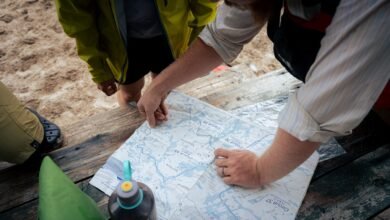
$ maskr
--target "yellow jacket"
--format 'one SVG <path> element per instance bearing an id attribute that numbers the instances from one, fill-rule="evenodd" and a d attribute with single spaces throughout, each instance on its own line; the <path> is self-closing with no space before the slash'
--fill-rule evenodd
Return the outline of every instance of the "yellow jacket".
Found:
<path id="1" fill-rule="evenodd" d="M 80 58 L 87 62 L 93 79 L 97 84 L 114 78 L 120 83 L 126 81 L 126 74 L 128 67 L 128 61 L 124 31 L 126 27 L 126 23 L 125 14 L 123 10 L 123 0 L 55 0 L 56 7 L 59 20 L 66 34 L 76 39 L 77 48 Z M 154 0 L 159 12 L 161 22 L 168 39 L 173 56 L 176 58 L 185 52 L 188 46 L 196 37 L 206 24 L 213 20 L 215 16 L 217 4 L 209 1 L 211 0 Z"/>

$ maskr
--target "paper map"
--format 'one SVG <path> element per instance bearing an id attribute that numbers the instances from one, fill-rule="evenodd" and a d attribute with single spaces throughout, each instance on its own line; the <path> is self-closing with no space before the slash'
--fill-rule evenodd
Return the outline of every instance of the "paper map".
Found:
<path id="1" fill-rule="evenodd" d="M 236 109 L 230 112 L 240 118 L 257 125 L 261 128 L 268 130 L 274 133 L 276 132 L 278 125 L 277 121 L 279 112 L 281 111 L 287 102 L 288 96 L 279 96 L 279 97 L 247 106 Z M 318 150 L 320 157 L 319 161 L 322 161 L 333 158 L 342 154 L 347 153 L 337 142 L 333 137 L 331 140 L 326 143 L 322 144 Z"/>
<path id="2" fill-rule="evenodd" d="M 213 163 L 214 157 L 213 151 L 218 147 L 247 149 L 260 154 L 266 150 L 273 138 L 274 130 L 268 127 L 263 127 L 239 118 L 235 115 L 219 109 L 201 101 L 177 92 L 172 92 L 167 99 L 169 107 L 169 120 L 156 128 L 152 129 L 145 123 L 110 157 L 106 163 L 96 174 L 90 183 L 108 195 L 112 193 L 119 181 L 123 176 L 122 165 L 124 160 L 130 160 L 133 170 L 133 179 L 145 183 L 152 189 L 156 199 L 156 207 L 159 219 L 294 219 L 302 201 L 318 161 L 319 156 L 316 152 L 304 163 L 284 178 L 260 189 L 252 190 L 226 185 L 217 174 Z M 274 120 L 272 115 L 268 120 Z M 263 122 L 268 123 L 266 117 Z"/>

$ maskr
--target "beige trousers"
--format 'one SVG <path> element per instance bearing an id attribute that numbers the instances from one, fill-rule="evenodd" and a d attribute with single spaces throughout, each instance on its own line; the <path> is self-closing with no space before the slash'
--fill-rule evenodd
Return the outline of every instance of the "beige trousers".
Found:
<path id="1" fill-rule="evenodd" d="M 34 140 L 41 143 L 43 139 L 44 133 L 43 127 L 38 118 L 28 110 L 18 100 L 6 87 L 1 81 L 0 83 L 0 161 L 6 161 L 12 163 L 22 163 L 30 157 L 36 150 L 30 145 Z"/>

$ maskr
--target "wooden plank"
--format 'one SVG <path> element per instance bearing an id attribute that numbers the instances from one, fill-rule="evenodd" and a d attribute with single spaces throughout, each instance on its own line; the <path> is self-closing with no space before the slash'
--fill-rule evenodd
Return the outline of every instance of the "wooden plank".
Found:
<path id="1" fill-rule="evenodd" d="M 389 220 L 390 218 L 390 206 L 385 209 L 387 210 L 385 210 L 376 216 L 372 218 L 374 219 L 372 220 Z"/>
<path id="2" fill-rule="evenodd" d="M 62 129 L 66 139 L 66 146 L 49 154 L 60 167 L 75 183 L 89 178 L 102 166 L 107 159 L 134 131 L 144 120 L 133 107 L 128 109 L 116 109 L 100 114 L 93 116 Z M 20 166 L 13 166 L 0 171 L 0 194 L 4 195 L 10 192 L 15 192 L 8 196 L 0 198 L 0 212 L 6 211 L 37 198 L 37 185 L 38 177 L 37 168 Z M 213 96 L 218 97 L 223 97 L 224 102 L 220 102 L 216 99 L 210 99 L 211 104 L 224 108 L 220 103 L 229 103 L 229 108 L 235 108 L 245 104 L 250 104 L 257 101 L 264 101 L 261 99 L 269 95 L 256 95 L 255 90 L 260 94 L 270 93 L 273 87 L 265 87 L 265 89 L 256 89 L 257 83 L 266 86 L 268 81 L 272 81 L 274 85 L 278 88 L 273 94 L 280 94 L 290 90 L 291 86 L 290 76 L 286 74 L 273 73 L 239 85 L 234 83 L 229 87 L 225 87 L 226 91 L 213 92 Z M 241 92 L 240 87 L 247 92 L 248 86 L 254 87 L 252 93 L 241 97 L 244 102 L 236 102 L 236 96 L 222 96 L 222 93 Z M 200 89 L 199 91 L 193 93 L 194 97 L 204 96 Z"/>
<path id="3" fill-rule="evenodd" d="M 390 145 L 388 144 L 370 153 L 339 169 L 323 177 L 311 184 L 299 212 L 297 219 L 366 219 L 372 216 L 373 213 L 377 213 L 390 205 Z"/>
<path id="4" fill-rule="evenodd" d="M 89 117 L 84 120 L 75 123 L 68 126 L 63 129 L 65 134 L 66 146 L 70 146 L 84 142 L 86 140 L 101 134 L 120 135 L 124 139 L 128 138 L 132 134 L 132 130 L 140 125 L 144 120 L 144 119 L 138 112 L 135 108 L 131 107 L 127 108 L 119 108 L 111 110 L 105 113 L 100 114 Z"/>
<path id="5" fill-rule="evenodd" d="M 135 109 L 123 110 L 125 109 L 115 109 L 115 110 L 88 118 L 63 129 L 68 139 L 68 143 L 75 143 L 79 140 L 83 141 L 82 143 L 61 148 L 49 154 L 53 159 L 70 178 L 76 182 L 89 177 L 95 173 L 104 163 L 109 156 L 125 141 L 144 120 Z M 36 198 L 37 198 L 38 174 L 38 167 L 24 166 L 14 166 L 0 172 L 0 194 L 5 196 L 0 197 L 0 210 L 3 211 Z M 7 192 L 13 192 L 11 195 Z"/>
<path id="6" fill-rule="evenodd" d="M 112 117 L 118 113 L 113 113 L 111 114 L 103 114 L 93 120 L 85 120 L 88 121 L 94 121 L 95 125 L 88 130 L 90 132 L 86 132 L 86 135 L 82 135 L 82 139 L 86 140 L 85 147 L 75 146 L 75 152 L 81 149 L 81 150 L 94 146 L 92 146 L 94 142 L 101 142 L 107 141 L 102 135 L 99 140 L 92 129 L 96 129 L 97 133 L 104 131 L 111 130 L 107 135 L 108 137 L 117 131 L 114 128 L 110 129 L 105 127 L 105 123 L 99 123 L 101 118 L 106 118 L 103 121 Z M 0 219 L 30 219 L 35 218 L 36 214 L 37 206 L 37 200 L 35 197 L 34 199 L 27 201 L 22 205 L 16 208 L 10 210 L 1 214 L 0 215 Z M 89 180 L 90 176 L 81 180 L 80 184 L 83 190 L 87 192 L 93 198 L 97 201 L 99 206 L 104 210 L 106 206 L 107 201 L 107 197 L 102 193 L 92 186 L 88 185 Z M 74 167 L 67 167 L 67 171 L 71 177 L 76 179 L 84 177 L 85 175 L 89 175 L 88 172 L 77 171 Z M 70 132 L 71 136 L 71 139 L 68 139 L 71 144 L 78 142 L 73 138 L 77 137 L 77 130 L 74 130 L 74 133 Z M 60 165 L 62 169 L 66 168 L 69 163 L 75 163 L 73 162 L 66 162 L 66 156 L 62 165 Z M 117 120 L 120 122 L 126 118 L 124 114 L 123 116 L 113 118 L 114 121 Z M 252 96 L 243 96 L 245 102 L 241 103 L 246 103 L 253 104 L 250 102 L 245 99 Z M 81 158 L 75 158 L 75 162 L 82 160 L 82 156 Z M 61 157 L 63 153 L 61 153 L 56 161 L 62 159 Z M 115 140 L 111 140 L 114 146 L 116 141 Z M 25 213 L 21 215 L 14 215 L 18 213 Z M 90 122 L 79 122 L 82 124 Z M 92 162 L 93 164 L 95 160 L 91 158 Z M 228 88 L 232 90 L 235 90 L 235 88 Z M 101 164 L 97 166 L 97 170 L 101 165 Z M 77 129 L 78 125 L 73 126 Z M 228 107 L 235 108 L 233 107 L 227 105 Z M 69 153 L 66 151 L 65 155 Z M 104 163 L 106 159 L 101 162 Z M 116 149 L 117 145 L 113 148 Z M 215 96 L 219 96 L 216 93 Z M 258 95 L 253 97 L 259 97 Z M 81 147 L 77 150 L 77 147 Z M 201 93 L 199 92 L 194 95 Z M 216 102 L 217 104 L 220 102 Z M 104 116 L 108 116 L 107 118 Z M 71 141 L 75 140 L 75 142 Z"/>
<path id="7" fill-rule="evenodd" d="M 7 211 L 0 214 L 0 219 L 9 220 L 21 220 L 19 219 L 28 220 L 33 220 L 37 219 L 38 205 L 38 197 L 32 200 L 13 209 Z M 107 206 L 108 201 L 108 197 L 103 193 L 93 186 L 89 185 L 89 179 L 81 181 L 77 184 L 83 192 L 84 192 L 88 195 L 93 195 L 89 197 L 91 197 L 96 201 L 99 208 L 102 212 L 108 219 L 109 216 Z"/>
<path id="8" fill-rule="evenodd" d="M 196 93 L 192 95 L 194 95 L 202 100 L 211 104 L 219 107 L 225 110 L 231 110 L 252 104 L 270 99 L 282 95 L 287 95 L 301 85 L 301 82 L 297 80 L 284 70 L 280 70 L 265 75 L 259 79 L 253 80 L 243 83 L 238 86 L 227 89 L 221 92 L 210 93 L 206 96 Z"/>
<path id="9" fill-rule="evenodd" d="M 19 206 L 13 210 L 9 210 L 5 212 L 0 213 L 0 219 L 5 220 L 22 220 L 20 219 L 27 220 L 35 220 L 37 219 L 38 205 L 38 199 L 35 199 Z"/>
<path id="10" fill-rule="evenodd" d="M 186 93 L 190 95 L 199 91 L 204 95 L 202 96 L 206 96 L 210 93 L 213 93 L 218 91 L 222 91 L 229 87 L 247 82 L 252 80 L 258 78 L 250 68 L 246 65 L 238 65 L 233 67 L 232 67 L 220 72 L 212 72 L 205 76 L 201 78 L 199 78 L 179 87 L 178 90 Z"/>

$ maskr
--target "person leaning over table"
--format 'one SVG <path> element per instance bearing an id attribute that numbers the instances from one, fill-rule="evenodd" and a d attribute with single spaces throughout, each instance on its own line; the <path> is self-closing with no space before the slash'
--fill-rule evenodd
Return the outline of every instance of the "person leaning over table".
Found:
<path id="1" fill-rule="evenodd" d="M 311 2 L 307 6 L 303 0 L 268 1 L 256 0 L 227 0 L 218 8 L 216 20 L 203 30 L 198 39 L 183 56 L 167 68 L 154 80 L 138 102 L 139 111 L 146 116 L 150 126 L 154 127 L 162 119 L 156 119 L 154 113 L 158 107 L 164 100 L 169 91 L 182 84 L 204 75 L 222 62 L 229 63 L 240 53 L 244 44 L 250 41 L 268 21 L 268 34 L 274 45 L 275 56 L 291 74 L 304 82 L 303 86 L 290 96 L 287 104 L 279 116 L 279 125 L 271 146 L 260 157 L 251 151 L 219 149 L 215 150 L 217 171 L 225 183 L 244 187 L 253 188 L 278 180 L 293 170 L 307 159 L 319 146 L 321 142 L 325 142 L 334 136 L 346 135 L 361 122 L 371 109 L 385 87 L 387 92 L 390 73 L 390 18 L 390 0 L 326 0 Z M 383 96 L 388 111 L 389 96 Z M 283 16 L 279 16 L 283 7 Z"/>
<path id="2" fill-rule="evenodd" d="M 90 0 L 55 0 L 56 7 L 59 20 L 66 34 L 76 39 L 79 57 L 88 63 L 90 73 L 99 90 L 110 96 L 117 92 L 118 103 L 122 106 L 127 106 L 129 102 L 139 100 L 144 83 L 144 75 L 151 71 L 153 77 L 158 74 L 178 57 L 184 53 L 206 24 L 212 21 L 215 17 L 217 4 L 208 0 L 104 0 L 100 1 Z M 161 112 L 165 111 L 165 106 L 161 106 Z"/>

